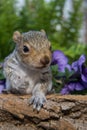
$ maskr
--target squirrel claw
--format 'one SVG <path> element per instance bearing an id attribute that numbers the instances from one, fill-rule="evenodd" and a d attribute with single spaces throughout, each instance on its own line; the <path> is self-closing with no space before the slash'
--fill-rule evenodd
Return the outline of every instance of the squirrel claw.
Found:
<path id="1" fill-rule="evenodd" d="M 39 113 L 40 109 L 44 106 L 43 105 L 46 101 L 46 100 L 45 96 L 36 95 L 36 96 L 33 95 L 30 100 L 29 103 L 29 104 L 33 104 L 33 110 L 35 110 L 36 109 Z"/>

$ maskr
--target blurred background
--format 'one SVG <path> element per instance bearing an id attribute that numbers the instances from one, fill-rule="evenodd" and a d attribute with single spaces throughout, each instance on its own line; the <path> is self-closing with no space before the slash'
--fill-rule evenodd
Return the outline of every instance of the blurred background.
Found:
<path id="1" fill-rule="evenodd" d="M 10 53 L 11 53 L 14 48 L 15 45 L 12 40 L 12 36 L 14 31 L 18 30 L 21 32 L 26 32 L 30 30 L 37 30 L 44 29 L 46 32 L 50 41 L 51 41 L 53 50 L 59 49 L 60 50 L 61 50 L 69 57 L 70 61 L 71 62 L 78 58 L 82 53 L 87 55 L 87 0 L 0 0 L 0 62 Z"/>

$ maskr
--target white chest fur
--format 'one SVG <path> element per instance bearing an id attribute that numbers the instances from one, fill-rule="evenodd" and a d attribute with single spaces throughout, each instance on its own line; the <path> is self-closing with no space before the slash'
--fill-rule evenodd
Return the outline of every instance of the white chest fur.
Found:
<path id="1" fill-rule="evenodd" d="M 4 69 L 4 74 L 6 78 L 6 88 L 7 90 L 14 89 L 14 88 L 18 90 L 25 89 L 26 91 L 26 93 L 31 93 L 36 81 L 35 80 L 35 74 L 33 73 L 29 70 L 27 70 L 23 67 L 22 66 L 15 55 L 15 50 L 13 53 L 6 58 L 4 63 L 4 67 L 3 71 Z"/>
<path id="2" fill-rule="evenodd" d="M 7 82 L 6 83 L 6 88 L 9 89 L 13 89 L 13 92 L 15 88 L 18 91 L 24 91 L 25 94 L 33 93 L 32 92 L 34 88 L 37 83 L 40 83 L 40 80 L 43 72 L 44 73 L 45 71 L 49 71 L 49 70 L 45 68 L 46 69 L 38 70 L 33 70 L 30 68 L 29 67 L 27 68 L 22 65 L 20 59 L 19 60 L 17 56 L 15 52 L 15 50 L 12 54 L 7 57 L 4 63 L 4 74 L 6 78 Z M 49 83 L 48 88 L 49 89 L 51 85 Z M 46 78 L 45 76 L 44 78 Z M 49 79 L 49 76 L 48 77 Z"/>

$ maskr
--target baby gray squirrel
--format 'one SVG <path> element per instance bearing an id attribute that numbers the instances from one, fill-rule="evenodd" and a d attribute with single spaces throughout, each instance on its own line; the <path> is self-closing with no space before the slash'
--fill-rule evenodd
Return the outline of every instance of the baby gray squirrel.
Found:
<path id="1" fill-rule="evenodd" d="M 13 40 L 16 44 L 16 46 L 13 52 L 7 57 L 6 57 L 4 61 L 3 72 L 6 79 L 6 91 L 16 94 L 32 94 L 32 96 L 30 100 L 30 104 L 33 104 L 33 108 L 38 110 L 38 112 L 46 101 L 46 99 L 45 95 L 52 90 L 52 76 L 50 68 L 51 61 L 52 57 L 51 50 L 51 44 L 48 39 L 44 30 L 40 30 L 42 31 L 30 31 L 22 34 L 18 31 L 14 32 L 13 36 Z"/>

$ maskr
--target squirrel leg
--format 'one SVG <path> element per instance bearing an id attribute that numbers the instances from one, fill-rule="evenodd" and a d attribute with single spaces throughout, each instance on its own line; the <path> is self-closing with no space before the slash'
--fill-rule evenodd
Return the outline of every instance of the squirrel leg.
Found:
<path id="1" fill-rule="evenodd" d="M 6 89 L 2 91 L 4 92 L 2 93 L 8 93 L 11 92 L 9 93 L 20 94 L 26 94 L 26 91 L 28 87 L 28 82 L 25 81 L 23 76 L 21 79 L 21 76 L 19 74 L 12 71 L 8 74 L 9 73 L 5 73 L 7 74 L 6 85 Z"/>
<path id="2" fill-rule="evenodd" d="M 48 83 L 38 83 L 35 87 L 32 93 L 32 96 L 29 103 L 32 104 L 33 104 L 33 109 L 37 109 L 35 110 L 40 111 L 41 107 L 43 106 L 46 101 L 46 97 L 45 96 L 47 92 Z"/>

